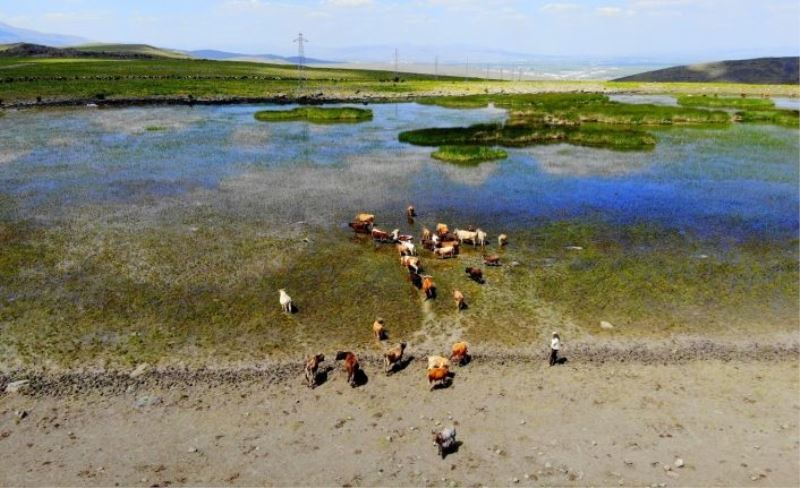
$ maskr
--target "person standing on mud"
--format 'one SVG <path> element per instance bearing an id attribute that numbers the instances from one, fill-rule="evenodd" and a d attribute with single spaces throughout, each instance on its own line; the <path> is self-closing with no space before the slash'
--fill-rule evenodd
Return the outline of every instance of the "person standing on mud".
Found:
<path id="1" fill-rule="evenodd" d="M 560 337 L 557 332 L 553 332 L 551 342 L 551 351 L 549 361 L 549 365 L 552 366 L 556 364 L 558 360 L 558 353 L 561 345 L 560 342 Z"/>

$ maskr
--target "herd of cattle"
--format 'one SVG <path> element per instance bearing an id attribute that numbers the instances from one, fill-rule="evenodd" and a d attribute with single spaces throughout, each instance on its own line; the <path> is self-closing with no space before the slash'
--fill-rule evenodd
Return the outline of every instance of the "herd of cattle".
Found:
<path id="1" fill-rule="evenodd" d="M 359 213 L 349 225 L 356 234 L 368 234 L 376 243 L 394 243 L 398 252 L 401 265 L 407 269 L 409 281 L 425 294 L 425 300 L 436 298 L 436 286 L 431 275 L 421 274 L 422 269 L 421 261 L 412 235 L 400 234 L 399 228 L 389 232 L 376 228 L 374 214 Z M 471 226 L 466 230 L 456 229 L 451 233 L 447 225 L 439 222 L 434 232 L 423 226 L 420 242 L 423 248 L 432 252 L 433 256 L 440 259 L 453 258 L 459 256 L 461 247 L 466 241 L 477 247 L 486 248 L 488 234 L 482 230 Z M 446 384 L 452 376 L 449 370 L 451 361 L 461 365 L 469 361 L 468 344 L 464 342 L 458 342 L 453 345 L 450 357 L 432 356 L 428 358 L 427 377 L 432 390 L 438 385 Z M 360 366 L 355 354 L 348 351 L 339 351 L 336 356 L 336 361 L 343 361 L 348 383 L 352 386 L 356 386 Z M 384 350 L 384 369 L 387 374 L 392 373 L 396 365 L 401 363 L 407 344 L 403 342 Z M 308 387 L 316 387 L 319 366 L 324 360 L 324 355 L 318 354 L 307 358 L 305 366 L 305 375 Z M 373 324 L 373 331 L 376 341 L 382 344 L 386 337 L 385 324 L 384 319 L 378 318 Z M 283 311 L 289 313 L 294 311 L 292 299 L 282 288 L 279 292 L 279 302 Z M 483 271 L 477 267 L 466 267 L 465 271 L 468 277 L 480 284 L 484 284 Z M 458 311 L 467 308 L 464 295 L 459 289 L 454 289 L 452 295 Z M 500 256 L 483 254 L 483 263 L 487 266 L 501 266 Z M 413 205 L 405 210 L 410 223 L 417 216 Z M 507 245 L 508 241 L 506 234 L 500 234 L 497 239 L 499 248 Z"/>
<path id="2" fill-rule="evenodd" d="M 399 228 L 389 232 L 376 228 L 374 214 L 359 213 L 348 226 L 356 233 L 369 235 L 377 243 L 392 243 L 396 246 L 401 266 L 407 269 L 409 281 L 425 294 L 425 300 L 436 299 L 436 286 L 431 275 L 422 274 L 421 261 L 412 235 L 400 233 Z M 451 233 L 447 224 L 437 223 L 434 233 L 424 226 L 419 240 L 422 248 L 431 252 L 434 258 L 443 259 L 459 257 L 461 246 L 466 242 L 471 243 L 474 248 L 486 249 L 488 234 L 479 228 L 455 229 Z M 438 386 L 446 386 L 453 375 L 450 371 L 451 362 L 462 366 L 470 360 L 468 343 L 462 341 L 454 343 L 449 357 L 428 356 L 427 377 L 431 391 Z M 358 357 L 351 351 L 338 351 L 335 357 L 336 361 L 342 361 L 347 375 L 347 382 L 354 387 L 358 385 L 358 377 L 361 372 Z M 396 367 L 402 363 L 407 345 L 405 341 L 383 350 L 384 371 L 387 375 L 393 373 Z M 307 358 L 305 365 L 305 377 L 308 387 L 317 387 L 320 365 L 326 359 L 322 353 Z M 455 429 L 450 432 L 446 430 L 435 435 L 435 441 L 442 456 L 455 441 Z M 372 326 L 373 335 L 381 346 L 386 338 L 385 321 L 377 317 Z M 284 289 L 279 289 L 279 302 L 284 313 L 292 313 L 294 309 L 291 298 Z M 484 284 L 483 271 L 477 267 L 468 267 L 464 269 L 469 278 L 480 284 Z M 466 309 L 465 295 L 459 289 L 453 289 L 452 296 L 458 311 Z M 483 264 L 487 266 L 501 266 L 500 256 L 483 254 Z M 417 215 L 413 205 L 406 208 L 406 216 L 411 224 Z M 507 234 L 499 234 L 497 241 L 499 248 L 508 244 Z"/>

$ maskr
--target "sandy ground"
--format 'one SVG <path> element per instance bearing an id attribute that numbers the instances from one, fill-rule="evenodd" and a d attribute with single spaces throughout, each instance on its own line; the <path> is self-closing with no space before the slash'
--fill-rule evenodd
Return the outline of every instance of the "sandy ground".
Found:
<path id="1" fill-rule="evenodd" d="M 668 364 L 625 362 L 588 363 L 573 361 L 551 368 L 542 362 L 486 361 L 477 358 L 470 365 L 457 369 L 451 387 L 429 392 L 421 360 L 388 377 L 377 364 L 366 364 L 367 383 L 352 389 L 339 369 L 331 370 L 325 383 L 313 390 L 301 385 L 301 372 L 294 370 L 271 382 L 250 378 L 231 383 L 196 380 L 163 383 L 156 376 L 119 394 L 99 385 L 74 394 L 3 394 L 0 398 L 0 485 L 178 486 L 183 485 L 294 485 L 312 486 L 405 485 L 466 486 L 490 485 L 717 486 L 800 486 L 800 378 L 797 360 L 700 360 Z M 462 446 L 443 460 L 436 455 L 430 430 L 455 424 Z M 676 467 L 676 458 L 684 460 L 684 467 Z"/>

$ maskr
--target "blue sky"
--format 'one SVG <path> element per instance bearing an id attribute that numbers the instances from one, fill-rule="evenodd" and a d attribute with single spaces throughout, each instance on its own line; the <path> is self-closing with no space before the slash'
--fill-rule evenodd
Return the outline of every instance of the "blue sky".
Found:
<path id="1" fill-rule="evenodd" d="M 307 49 L 307 56 L 330 54 L 337 47 L 380 45 L 385 46 L 464 46 L 526 53 L 571 56 L 637 56 L 713 58 L 720 54 L 767 55 L 787 55 L 800 53 L 800 1 L 792 0 L 373 0 L 0 0 L 0 22 L 47 32 L 77 35 L 95 40 L 122 42 L 141 42 L 182 49 L 211 48 L 253 53 L 292 54 L 292 40 L 300 30 L 312 40 Z"/>

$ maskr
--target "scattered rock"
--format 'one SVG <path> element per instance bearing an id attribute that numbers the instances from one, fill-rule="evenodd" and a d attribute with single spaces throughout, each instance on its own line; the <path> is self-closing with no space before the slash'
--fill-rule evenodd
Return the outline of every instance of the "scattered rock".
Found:
<path id="1" fill-rule="evenodd" d="M 29 380 L 19 380 L 12 382 L 8 383 L 5 389 L 5 393 L 16 393 L 21 392 L 29 386 Z"/>
<path id="2" fill-rule="evenodd" d="M 673 468 L 669 465 L 663 465 L 663 469 L 666 471 L 671 471 L 672 469 Z"/>
<path id="3" fill-rule="evenodd" d="M 600 324 L 601 329 L 608 330 L 614 329 L 614 325 L 607 321 L 601 321 Z"/>
<path id="4" fill-rule="evenodd" d="M 149 363 L 143 363 L 139 365 L 130 373 L 129 372 L 129 377 L 134 379 L 144 374 L 149 371 L 151 367 Z"/>
<path id="5" fill-rule="evenodd" d="M 520 482 L 519 478 L 514 478 L 513 477 L 512 482 L 516 484 Z"/>
<path id="6" fill-rule="evenodd" d="M 393 439 L 392 436 L 386 436 L 386 440 L 389 442 L 392 442 Z"/>
<path id="7" fill-rule="evenodd" d="M 674 466 L 678 468 L 683 468 L 685 465 L 684 460 L 681 458 L 676 458 L 674 462 Z"/>
<path id="8" fill-rule="evenodd" d="M 566 250 L 577 251 L 582 251 L 583 249 L 583 247 L 579 246 L 566 246 L 565 248 Z"/>
<path id="9" fill-rule="evenodd" d="M 625 459 L 624 462 L 626 465 L 630 465 L 629 466 L 634 464 L 634 462 L 633 461 L 629 459 Z"/>
<path id="10" fill-rule="evenodd" d="M 520 425 L 525 425 L 526 423 L 526 421 L 525 420 L 521 420 L 520 423 Z"/>
<path id="11" fill-rule="evenodd" d="M 28 412 L 24 410 L 17 410 L 19 411 L 15 411 L 15 414 L 18 419 L 23 419 L 27 417 L 28 416 Z"/>
<path id="12" fill-rule="evenodd" d="M 187 451 L 187 452 L 192 453 L 197 453 L 198 451 L 199 450 L 195 447 L 190 447 Z"/>
<path id="13" fill-rule="evenodd" d="M 544 466 L 547 470 L 548 469 L 552 468 L 552 464 L 550 462 L 546 462 Z"/>

